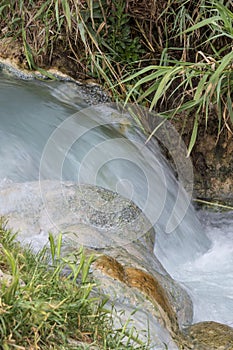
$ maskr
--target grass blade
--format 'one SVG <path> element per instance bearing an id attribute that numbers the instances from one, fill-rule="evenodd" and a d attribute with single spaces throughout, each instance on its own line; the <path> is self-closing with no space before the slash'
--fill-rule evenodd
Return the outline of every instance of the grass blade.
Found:
<path id="1" fill-rule="evenodd" d="M 197 113 L 194 121 L 194 124 L 191 137 L 190 142 L 188 148 L 187 158 L 188 157 L 189 157 L 194 146 L 196 141 L 198 128 L 198 115 Z"/>

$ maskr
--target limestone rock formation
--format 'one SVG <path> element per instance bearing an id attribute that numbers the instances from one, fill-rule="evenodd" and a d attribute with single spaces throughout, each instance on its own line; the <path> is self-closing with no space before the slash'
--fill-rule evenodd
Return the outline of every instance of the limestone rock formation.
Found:
<path id="1" fill-rule="evenodd" d="M 116 327 L 130 319 L 129 324 L 136 327 L 140 334 L 141 340 L 147 340 L 149 331 L 152 349 L 165 349 L 174 350 L 178 349 L 211 350 L 233 350 L 233 328 L 214 322 L 202 322 L 192 325 L 192 303 L 190 298 L 180 285 L 171 278 L 155 256 L 153 251 L 156 240 L 155 232 L 150 223 L 140 210 L 130 201 L 115 193 L 99 187 L 88 185 L 79 185 L 70 182 L 48 181 L 20 183 L 1 182 L 0 187 L 0 215 L 8 217 L 8 226 L 18 231 L 18 239 L 25 244 L 31 242 L 35 250 L 42 248 L 47 241 L 49 232 L 56 234 L 63 232 L 64 249 L 63 254 L 73 252 L 83 244 L 87 253 L 96 256 L 91 268 L 91 274 L 97 284 L 95 292 L 99 292 L 109 297 L 109 308 L 113 302 L 114 307 L 113 314 Z"/>
<path id="2" fill-rule="evenodd" d="M 155 232 L 150 223 L 140 210 L 130 201 L 113 192 L 101 188 L 88 185 L 78 185 L 67 182 L 63 183 L 50 181 L 28 183 L 4 183 L 0 189 L 0 214 L 8 217 L 8 226 L 19 231 L 18 238 L 21 242 L 27 243 L 31 241 L 35 249 L 40 249 L 46 242 L 49 231 L 55 234 L 63 232 L 65 250 L 70 251 L 83 245 L 96 254 L 98 259 L 93 267 L 93 277 L 98 281 L 103 293 L 107 294 L 120 309 L 129 309 L 128 317 L 137 307 L 143 314 L 144 321 L 140 315 L 141 328 L 148 329 L 147 320 L 150 319 L 151 334 L 156 334 L 155 329 L 161 328 L 163 342 L 172 343 L 175 348 L 169 333 L 177 332 L 182 325 L 192 323 L 192 305 L 191 300 L 187 294 L 169 275 L 161 265 L 153 253 L 155 238 Z M 153 339 L 154 344 L 163 348 L 162 342 L 157 339 Z M 118 285 L 118 294 L 116 285 Z"/>

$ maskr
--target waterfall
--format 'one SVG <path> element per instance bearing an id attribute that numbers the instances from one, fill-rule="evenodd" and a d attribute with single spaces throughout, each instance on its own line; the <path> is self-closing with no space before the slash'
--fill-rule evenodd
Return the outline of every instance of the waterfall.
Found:
<path id="1" fill-rule="evenodd" d="M 217 231 L 218 237 L 210 232 L 215 226 L 204 227 L 192 206 L 190 197 L 177 180 L 177 176 L 161 152 L 159 143 L 168 148 L 175 163 L 177 159 L 177 143 L 168 145 L 162 133 L 158 141 L 154 136 L 147 142 L 147 138 L 138 125 L 129 110 L 121 111 L 110 105 L 89 106 L 78 91 L 71 83 L 23 81 L 0 74 L 0 121 L 0 162 L 5 165 L 0 169 L 0 181 L 26 182 L 42 179 L 66 180 L 97 185 L 113 190 L 130 199 L 141 208 L 154 226 L 156 231 L 155 253 L 163 265 L 172 276 L 183 283 L 192 295 L 192 284 L 199 289 L 199 294 L 193 291 L 193 297 L 196 301 L 205 289 L 204 282 L 206 275 L 202 272 L 207 264 L 207 274 L 216 274 L 213 278 L 215 285 L 222 284 L 221 272 L 211 265 L 211 259 L 217 255 L 221 261 L 221 268 L 227 265 L 228 278 L 232 277 L 232 271 L 228 261 L 232 261 L 232 251 L 230 247 L 232 229 L 226 234 L 229 236 L 225 243 L 224 250 L 229 260 L 225 261 L 223 255 L 218 256 L 218 247 L 222 245 L 221 228 Z M 233 286 L 223 286 L 229 297 L 220 316 L 214 317 L 219 321 L 228 322 L 227 309 L 230 305 L 232 310 Z M 202 305 L 198 304 L 196 311 L 196 320 L 203 318 Z M 178 180 L 185 181 L 185 170 L 178 166 Z M 193 277 L 197 279 L 198 273 L 205 277 L 199 279 L 198 283 L 193 283 Z M 222 289 L 220 289 L 216 300 L 221 297 Z M 208 281 L 211 286 L 212 275 Z M 187 162 L 183 154 L 182 159 Z M 206 299 L 202 298 L 204 304 Z M 205 217 L 205 212 L 201 217 Z"/>

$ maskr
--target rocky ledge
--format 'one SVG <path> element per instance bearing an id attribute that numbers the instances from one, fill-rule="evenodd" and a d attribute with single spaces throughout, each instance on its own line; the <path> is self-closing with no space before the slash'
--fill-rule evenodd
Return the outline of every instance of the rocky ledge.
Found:
<path id="1" fill-rule="evenodd" d="M 74 251 L 81 245 L 85 247 L 87 254 L 94 254 L 96 260 L 92 265 L 91 274 L 98 286 L 95 290 L 109 297 L 109 307 L 113 302 L 115 311 L 114 318 L 116 326 L 129 319 L 139 332 L 141 340 L 147 340 L 148 334 L 145 330 L 149 330 L 152 349 L 185 349 L 210 350 L 233 349 L 233 328 L 214 322 L 203 322 L 196 324 L 192 324 L 192 303 L 190 297 L 178 283 L 172 279 L 154 255 L 153 250 L 156 243 L 156 234 L 147 219 L 139 209 L 130 201 L 113 192 L 98 187 L 87 185 L 79 185 L 69 182 L 64 183 L 49 181 L 16 184 L 12 183 L 3 183 L 0 189 L 0 214 L 8 218 L 8 226 L 18 231 L 18 239 L 25 244 L 31 241 L 34 249 L 39 249 L 46 243 L 49 231 L 55 235 L 63 231 L 64 254 Z"/>

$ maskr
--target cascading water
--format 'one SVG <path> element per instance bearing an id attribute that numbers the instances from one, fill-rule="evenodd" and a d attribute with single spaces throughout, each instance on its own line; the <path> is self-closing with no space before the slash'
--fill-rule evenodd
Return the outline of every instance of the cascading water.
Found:
<path id="1" fill-rule="evenodd" d="M 138 128 L 130 127 L 127 121 L 109 106 L 88 107 L 85 102 L 69 84 L 54 82 L 41 82 L 16 80 L 8 76 L 0 75 L 0 160 L 3 165 L 0 169 L 0 181 L 26 182 L 41 179 L 61 179 L 96 184 L 115 191 L 132 200 L 142 209 L 154 225 L 157 234 L 155 249 L 155 253 L 172 277 L 183 284 L 193 298 L 195 321 L 214 320 L 231 324 L 233 304 L 233 259 L 232 240 L 233 224 L 232 213 L 227 214 L 199 212 L 201 224 L 185 193 L 179 186 L 170 168 L 161 155 L 157 142 L 153 140 L 145 147 L 145 137 Z"/>
<path id="2" fill-rule="evenodd" d="M 173 265 L 168 266 L 169 271 L 175 279 L 181 282 L 186 288 L 194 303 L 194 322 L 198 322 L 204 320 L 210 320 L 227 324 L 233 326 L 232 312 L 233 308 L 233 231 L 233 212 L 218 213 L 214 212 L 201 211 L 197 213 L 202 223 L 204 229 L 212 243 L 211 249 L 193 261 L 184 263 L 178 268 Z"/>

